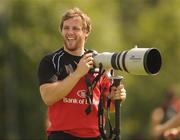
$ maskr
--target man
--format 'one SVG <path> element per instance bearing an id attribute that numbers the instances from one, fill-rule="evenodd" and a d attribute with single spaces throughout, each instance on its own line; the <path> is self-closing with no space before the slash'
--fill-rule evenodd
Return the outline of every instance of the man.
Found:
<path id="1" fill-rule="evenodd" d="M 152 129 L 153 134 L 155 137 L 159 137 L 161 139 L 172 139 L 177 140 L 176 137 L 178 138 L 180 133 L 180 101 L 179 97 L 178 97 L 175 89 L 173 88 L 171 88 L 167 90 L 165 98 L 161 106 L 155 109 L 152 114 Z"/>
<path id="2" fill-rule="evenodd" d="M 91 82 L 95 79 L 96 75 L 95 73 L 91 73 L 90 70 L 93 66 L 94 62 L 93 61 L 92 53 L 86 53 L 85 54 L 86 50 L 84 46 L 88 36 L 91 30 L 90 18 L 76 7 L 67 11 L 62 18 L 60 25 L 60 32 L 63 38 L 64 42 L 64 47 L 51 54 L 45 56 L 41 61 L 38 74 L 39 78 L 40 86 L 40 90 L 41 96 L 43 100 L 48 107 L 48 126 L 47 131 L 49 140 L 60 139 L 88 139 L 97 140 L 101 138 L 98 128 L 98 121 L 97 114 L 101 91 L 101 87 L 106 87 L 106 93 L 110 84 L 106 77 L 102 76 L 99 80 L 96 85 L 93 89 L 93 100 L 92 111 L 87 115 L 85 111 L 88 105 L 87 101 L 86 94 L 88 90 L 87 81 Z M 126 92 L 123 85 L 118 85 L 120 86 L 111 88 L 112 99 L 119 99 L 124 101 L 126 97 Z"/>
<path id="3" fill-rule="evenodd" d="M 163 124 L 159 124 L 156 128 L 155 131 L 157 135 L 163 134 L 165 138 L 170 139 L 180 138 L 180 113 L 179 113 L 173 117 L 169 120 Z"/>

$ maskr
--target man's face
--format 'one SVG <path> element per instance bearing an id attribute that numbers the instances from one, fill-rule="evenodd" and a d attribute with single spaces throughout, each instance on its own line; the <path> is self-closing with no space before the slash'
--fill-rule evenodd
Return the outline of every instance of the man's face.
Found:
<path id="1" fill-rule="evenodd" d="M 81 18 L 79 17 L 75 17 L 64 21 L 62 29 L 62 34 L 64 41 L 65 46 L 67 50 L 71 51 L 75 51 L 84 47 L 85 39 L 88 35 L 88 33 L 83 28 L 83 23 Z"/>

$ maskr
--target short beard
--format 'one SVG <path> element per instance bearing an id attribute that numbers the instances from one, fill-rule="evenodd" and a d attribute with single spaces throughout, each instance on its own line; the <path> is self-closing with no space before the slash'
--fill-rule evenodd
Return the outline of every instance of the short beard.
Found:
<path id="1" fill-rule="evenodd" d="M 69 51 L 75 52 L 74 51 L 78 50 L 78 47 L 76 46 L 72 48 L 69 48 L 67 43 L 65 41 L 65 48 Z"/>
<path id="2" fill-rule="evenodd" d="M 68 41 L 67 43 L 66 40 L 64 40 L 64 44 L 67 50 L 70 51 L 72 51 L 73 52 L 78 50 L 82 47 L 78 45 L 82 44 L 83 43 L 79 40 L 77 40 L 75 44 L 74 43 L 73 47 L 67 47 L 69 46 Z"/>

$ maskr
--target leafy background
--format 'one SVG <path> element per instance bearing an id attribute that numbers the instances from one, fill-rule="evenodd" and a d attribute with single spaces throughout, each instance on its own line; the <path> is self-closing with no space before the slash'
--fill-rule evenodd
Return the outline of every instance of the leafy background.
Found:
<path id="1" fill-rule="evenodd" d="M 174 84 L 180 94 L 179 87 L 180 77 L 179 73 L 180 65 L 180 1 L 178 0 L 123 0 L 42 0 L 0 0 L 0 89 L 0 139 L 10 140 L 27 139 L 46 139 L 45 130 L 46 106 L 42 101 L 39 92 L 37 73 L 38 65 L 41 58 L 47 53 L 56 50 L 62 46 L 62 41 L 58 29 L 60 18 L 67 9 L 74 7 L 78 7 L 85 12 L 91 17 L 93 28 L 86 44 L 87 48 L 95 49 L 100 52 L 106 51 L 113 52 L 117 52 L 130 49 L 136 45 L 149 48 L 154 47 L 159 49 L 161 53 L 163 61 L 161 70 L 159 74 L 155 76 L 137 76 L 128 74 L 124 72 L 117 72 L 124 77 L 123 83 L 125 84 L 128 93 L 127 100 L 123 103 L 121 115 L 122 117 L 121 125 L 122 137 L 125 140 L 152 140 L 151 129 L 151 114 L 153 109 L 160 104 L 164 96 L 164 91 Z"/>

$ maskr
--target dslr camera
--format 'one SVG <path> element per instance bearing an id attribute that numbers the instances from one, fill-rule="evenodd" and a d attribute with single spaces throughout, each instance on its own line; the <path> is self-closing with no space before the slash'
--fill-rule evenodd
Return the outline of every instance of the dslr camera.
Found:
<path id="1" fill-rule="evenodd" d="M 134 47 L 134 48 L 120 52 L 116 53 L 115 51 L 114 53 L 106 52 L 101 53 L 93 52 L 93 56 L 95 63 L 95 68 L 98 68 L 100 64 L 102 65 L 104 69 L 108 69 L 112 68 L 115 70 L 125 71 L 125 72 L 136 75 L 157 75 L 160 70 L 162 62 L 161 55 L 158 49 L 154 48 L 142 48 Z"/>

